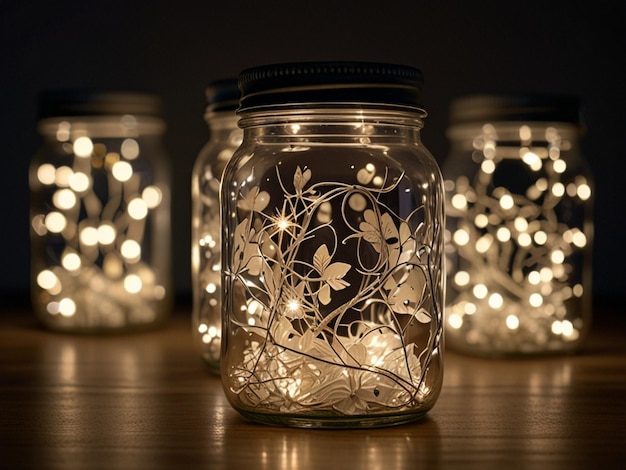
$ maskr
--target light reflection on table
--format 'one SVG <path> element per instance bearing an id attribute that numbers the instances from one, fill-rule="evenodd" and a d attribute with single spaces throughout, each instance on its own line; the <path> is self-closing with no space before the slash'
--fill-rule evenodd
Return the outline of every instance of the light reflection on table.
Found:
<path id="1" fill-rule="evenodd" d="M 390 428 L 348 431 L 291 429 L 252 424 L 236 413 L 227 403 L 219 380 L 204 369 L 198 352 L 194 350 L 189 316 L 178 314 L 166 327 L 155 331 L 117 336 L 77 336 L 45 332 L 23 317 L 10 317 L 0 329 L 0 404 L 4 413 L 0 425 L 0 454 L 7 463 L 17 462 L 25 468 L 170 468 L 188 465 L 202 468 L 315 469 L 340 466 L 377 469 L 420 468 L 465 462 L 486 463 L 491 462 L 560 463 L 580 467 L 592 462 L 609 462 L 626 457 L 622 444 L 626 438 L 626 349 L 617 330 L 604 332 L 578 355 L 501 360 L 462 356 L 450 352 L 446 353 L 444 388 L 438 403 L 424 421 Z"/>

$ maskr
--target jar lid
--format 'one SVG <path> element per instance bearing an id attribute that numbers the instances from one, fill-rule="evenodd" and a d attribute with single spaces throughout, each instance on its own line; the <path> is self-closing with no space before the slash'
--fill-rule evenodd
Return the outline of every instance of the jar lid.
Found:
<path id="1" fill-rule="evenodd" d="M 451 103 L 450 112 L 450 124 L 477 123 L 483 123 L 487 121 L 533 121 L 578 123 L 580 119 L 580 110 L 581 102 L 580 97 L 574 95 L 542 93 L 518 93 L 506 94 L 476 94 L 464 96 L 456 99 Z"/>
<path id="2" fill-rule="evenodd" d="M 42 91 L 39 97 L 39 118 L 82 116 L 123 115 L 128 114 L 142 116 L 162 117 L 162 103 L 159 97 L 150 93 L 121 91 L 111 91 L 84 89 L 58 89 Z"/>
<path id="3" fill-rule="evenodd" d="M 235 78 L 226 78 L 211 82 L 206 88 L 205 93 L 208 105 L 207 111 L 211 112 L 230 111 L 235 111 L 239 105 L 240 91 L 238 87 L 238 80 Z"/>
<path id="4" fill-rule="evenodd" d="M 423 80 L 422 72 L 418 69 L 402 65 L 362 62 L 309 62 L 274 64 L 246 69 L 239 76 L 239 87 L 242 93 L 239 111 L 265 107 L 282 107 L 301 104 L 313 105 L 327 103 L 360 103 L 390 105 L 422 109 L 420 102 Z"/>

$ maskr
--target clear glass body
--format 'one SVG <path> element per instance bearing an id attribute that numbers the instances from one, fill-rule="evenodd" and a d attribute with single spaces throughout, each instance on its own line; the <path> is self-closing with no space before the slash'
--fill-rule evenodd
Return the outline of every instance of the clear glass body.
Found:
<path id="1" fill-rule="evenodd" d="M 435 404 L 441 388 L 443 370 L 441 342 L 444 286 L 443 255 L 444 206 L 442 181 L 438 166 L 419 138 L 423 114 L 356 107 L 349 109 L 315 109 L 241 114 L 245 140 L 225 170 L 222 188 L 222 209 L 224 214 L 223 273 L 224 300 L 223 311 L 222 376 L 226 396 L 234 408 L 248 418 L 265 423 L 305 427 L 362 427 L 398 424 L 420 418 Z"/>
<path id="2" fill-rule="evenodd" d="M 210 134 L 209 140 L 198 155 L 192 173 L 192 232 L 191 250 L 194 341 L 201 351 L 201 357 L 210 370 L 216 374 L 220 373 L 221 323 L 221 237 L 222 227 L 220 217 L 219 192 L 222 174 L 226 165 L 241 142 L 243 132 L 237 125 L 238 118 L 233 110 L 220 112 L 207 113 L 206 118 Z"/>
<path id="3" fill-rule="evenodd" d="M 164 126 L 161 120 L 126 116 L 92 116 L 81 118 L 49 118 L 40 122 L 39 130 L 43 137 L 43 145 L 31 163 L 29 175 L 31 194 L 31 294 L 34 310 L 43 323 L 51 329 L 72 332 L 111 332 L 148 327 L 162 322 L 169 313 L 172 294 L 170 286 L 170 187 L 166 156 L 160 139 Z"/>
<path id="4" fill-rule="evenodd" d="M 571 351 L 578 347 L 589 330 L 592 304 L 591 255 L 593 228 L 591 208 L 592 196 L 592 178 L 580 151 L 578 126 L 566 123 L 541 123 L 498 122 L 493 124 L 460 125 L 450 128 L 451 152 L 443 167 L 446 188 L 447 238 L 447 267 L 446 344 L 461 351 L 489 355 L 532 354 Z"/>

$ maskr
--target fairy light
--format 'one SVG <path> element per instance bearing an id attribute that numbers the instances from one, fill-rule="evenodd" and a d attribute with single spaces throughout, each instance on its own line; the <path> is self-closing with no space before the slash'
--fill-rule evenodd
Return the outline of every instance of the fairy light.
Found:
<path id="1" fill-rule="evenodd" d="M 534 293 L 530 295 L 529 300 L 529 304 L 533 307 L 538 307 L 542 305 L 543 303 L 543 297 L 540 295 L 542 294 Z"/>
<path id="2" fill-rule="evenodd" d="M 590 186 L 585 183 L 578 185 L 577 192 L 577 194 L 580 199 L 584 201 L 590 199 L 591 195 L 591 190 Z"/>
<path id="3" fill-rule="evenodd" d="M 448 315 L 448 322 L 449 326 L 455 329 L 458 329 L 462 327 L 463 323 L 463 319 L 461 315 L 455 313 Z"/>
<path id="4" fill-rule="evenodd" d="M 573 295 L 577 297 L 581 297 L 583 295 L 584 291 L 583 285 L 581 284 L 576 284 L 573 288 Z"/>
<path id="5" fill-rule="evenodd" d="M 519 326 L 519 318 L 515 315 L 511 315 L 513 314 L 507 316 L 505 321 L 506 323 L 506 327 L 511 330 L 515 330 L 520 327 Z"/>
<path id="6" fill-rule="evenodd" d="M 553 169 L 555 172 L 560 174 L 565 172 L 567 168 L 567 165 L 565 161 L 561 159 L 560 159 L 553 161 Z"/>
<path id="7" fill-rule="evenodd" d="M 552 194 L 556 197 L 562 197 L 565 193 L 565 187 L 562 183 L 558 182 L 553 185 L 551 190 Z"/>
<path id="8" fill-rule="evenodd" d="M 77 271 L 81 266 L 81 260 L 79 255 L 75 253 L 68 253 L 63 256 L 62 261 L 62 266 L 69 271 Z"/>
<path id="9" fill-rule="evenodd" d="M 70 167 L 66 166 L 62 166 L 57 168 L 55 172 L 55 177 L 54 184 L 59 187 L 63 188 L 69 186 L 69 180 L 73 173 L 73 171 Z"/>
<path id="10" fill-rule="evenodd" d="M 527 219 L 523 217 L 516 217 L 514 221 L 514 225 L 515 229 L 519 232 L 523 232 L 527 230 L 529 225 Z"/>
<path id="11" fill-rule="evenodd" d="M 154 209 L 160 204 L 162 199 L 162 195 L 161 191 L 158 187 L 154 186 L 147 186 L 143 191 L 141 196 L 144 201 L 149 209 Z"/>
<path id="12" fill-rule="evenodd" d="M 75 193 L 69 189 L 60 189 L 54 193 L 53 198 L 53 203 L 58 209 L 67 210 L 73 208 L 76 204 L 77 201 Z"/>
<path id="13" fill-rule="evenodd" d="M 464 195 L 460 194 L 456 194 L 452 197 L 451 202 L 453 207 L 460 210 L 465 209 L 467 206 L 467 199 Z"/>
<path id="14" fill-rule="evenodd" d="M 140 152 L 139 145 L 136 140 L 132 139 L 125 139 L 121 145 L 120 152 L 123 157 L 129 160 L 133 160 L 137 158 Z"/>
<path id="15" fill-rule="evenodd" d="M 488 216 L 482 213 L 480 213 L 475 216 L 474 223 L 477 228 L 484 228 L 488 225 L 489 221 Z"/>
<path id="16" fill-rule="evenodd" d="M 301 303 L 296 299 L 292 299 L 287 302 L 287 309 L 291 311 L 292 312 L 297 312 L 301 307 Z"/>
<path id="17" fill-rule="evenodd" d="M 527 233 L 520 233 L 517 240 L 519 245 L 523 247 L 527 247 L 531 246 L 532 242 L 532 237 Z"/>
<path id="18" fill-rule="evenodd" d="M 538 285 L 541 281 L 541 276 L 539 272 L 537 271 L 533 271 L 528 274 L 528 282 L 532 285 Z"/>
<path id="19" fill-rule="evenodd" d="M 531 151 L 526 151 L 523 156 L 522 159 L 532 170 L 536 172 L 540 170 L 543 167 L 540 157 Z"/>
<path id="20" fill-rule="evenodd" d="M 496 236 L 499 241 L 504 243 L 505 242 L 509 241 L 511 237 L 511 233 L 509 229 L 506 227 L 499 227 L 496 233 Z"/>
<path id="21" fill-rule="evenodd" d="M 65 317 L 69 317 L 73 316 L 76 312 L 76 305 L 74 301 L 70 298 L 64 298 L 59 301 L 58 307 L 58 311 L 61 315 Z"/>
<path id="22" fill-rule="evenodd" d="M 478 299 L 482 299 L 486 298 L 488 294 L 488 290 L 486 286 L 483 284 L 476 284 L 473 288 L 473 292 L 474 296 Z"/>
<path id="23" fill-rule="evenodd" d="M 68 185 L 74 192 L 81 193 L 88 190 L 90 185 L 90 181 L 88 176 L 84 173 L 80 172 L 76 172 L 71 174 L 68 179 Z"/>
<path id="24" fill-rule="evenodd" d="M 125 182 L 129 180 L 132 176 L 133 172 L 132 166 L 128 162 L 124 161 L 116 161 L 112 166 L 112 174 L 114 178 L 121 182 Z"/>
<path id="25" fill-rule="evenodd" d="M 79 237 L 82 244 L 88 246 L 93 246 L 97 245 L 98 241 L 98 231 L 96 227 L 87 226 L 83 228 L 80 232 Z"/>
<path id="26" fill-rule="evenodd" d="M 453 238 L 454 241 L 457 245 L 462 246 L 466 245 L 469 242 L 470 238 L 469 234 L 466 230 L 460 229 L 454 233 Z"/>
<path id="27" fill-rule="evenodd" d="M 497 293 L 494 293 L 489 296 L 488 300 L 488 304 L 491 308 L 495 309 L 499 309 L 503 306 L 504 300 L 501 294 Z"/>
<path id="28" fill-rule="evenodd" d="M 494 162 L 490 160 L 484 160 L 481 164 L 481 171 L 485 173 L 486 174 L 491 174 L 494 172 L 496 167 Z"/>
<path id="29" fill-rule="evenodd" d="M 116 228 L 112 224 L 108 223 L 102 223 L 97 229 L 97 238 L 98 242 L 102 245 L 108 245 L 112 244 L 115 240 L 117 235 Z"/>
<path id="30" fill-rule="evenodd" d="M 455 274 L 454 278 L 454 282 L 459 286 L 465 286 L 469 284 L 470 280 L 470 276 L 468 272 L 464 271 L 460 271 Z"/>
<path id="31" fill-rule="evenodd" d="M 583 203 L 591 199 L 592 191 L 588 177 L 574 174 L 581 169 L 569 153 L 575 149 L 571 127 L 531 125 L 500 122 L 496 125 L 486 124 L 469 140 L 475 150 L 463 154 L 463 159 L 471 158 L 476 165 L 475 174 L 459 174 L 459 168 L 468 166 L 452 159 L 448 168 L 444 167 L 449 240 L 448 256 L 449 268 L 447 319 L 452 344 L 483 351 L 524 352 L 566 348 L 564 342 L 572 343 L 578 339 L 586 325 L 580 318 L 583 308 L 580 301 L 586 293 L 580 280 L 580 255 L 591 243 L 584 219 Z M 453 139 L 467 139 L 465 124 L 455 124 L 449 131 Z M 508 187 L 506 178 L 513 177 L 518 171 L 520 176 Z M 562 207 L 566 207 L 568 218 L 563 218 Z"/>
<path id="32" fill-rule="evenodd" d="M 67 220 L 65 216 L 59 212 L 53 211 L 48 213 L 45 217 L 44 223 L 48 231 L 55 233 L 60 233 L 66 228 L 67 224 Z"/>
<path id="33" fill-rule="evenodd" d="M 491 247 L 493 245 L 494 239 L 492 235 L 490 234 L 485 234 L 476 241 L 475 248 L 477 252 L 482 254 L 487 252 Z"/>
<path id="34" fill-rule="evenodd" d="M 128 204 L 127 210 L 130 217 L 136 220 L 143 220 L 148 214 L 148 207 L 145 201 L 141 198 L 133 198 Z"/>
<path id="35" fill-rule="evenodd" d="M 143 284 L 141 279 L 138 275 L 130 274 L 125 277 L 123 282 L 124 288 L 128 293 L 132 294 L 136 294 L 140 292 L 142 288 Z"/>
<path id="36" fill-rule="evenodd" d="M 565 255 L 562 250 L 555 250 L 551 253 L 550 258 L 554 264 L 561 264 L 563 263 L 565 259 Z"/>
<path id="37" fill-rule="evenodd" d="M 290 225 L 288 220 L 284 218 L 280 218 L 277 222 L 277 227 L 278 225 L 279 230 L 286 230 L 289 226 Z"/>
<path id="38" fill-rule="evenodd" d="M 37 178 L 42 184 L 46 185 L 50 185 L 54 184 L 56 177 L 56 169 L 52 164 L 46 163 L 38 167 L 37 172 Z"/>
<path id="39" fill-rule="evenodd" d="M 499 203 L 502 209 L 507 210 L 512 209 L 514 206 L 514 201 L 511 195 L 507 194 L 504 194 L 500 199 Z"/>
<path id="40" fill-rule="evenodd" d="M 48 290 L 54 288 L 59 282 L 59 278 L 50 270 L 47 269 L 40 272 L 37 276 L 36 283 L 43 289 Z"/>
<path id="41" fill-rule="evenodd" d="M 534 242 L 538 245 L 543 245 L 547 242 L 548 238 L 546 233 L 544 231 L 540 230 L 533 235 Z"/>
<path id="42" fill-rule="evenodd" d="M 94 149 L 93 141 L 88 137 L 80 137 L 75 140 L 73 146 L 73 150 L 74 154 L 78 157 L 87 158 L 85 157 L 90 157 Z"/>
<path id="43" fill-rule="evenodd" d="M 121 245 L 120 250 L 121 255 L 129 262 L 134 262 L 138 261 L 141 255 L 141 246 L 137 241 L 130 239 L 124 241 Z"/>
<path id="44" fill-rule="evenodd" d="M 151 260 L 143 251 L 155 243 L 151 225 L 145 222 L 163 202 L 163 190 L 151 183 L 152 171 L 160 163 L 138 161 L 142 156 L 137 118 L 126 114 L 118 123 L 108 118 L 102 122 L 95 116 L 85 120 L 60 120 L 52 125 L 42 125 L 42 131 L 54 139 L 54 147 L 45 147 L 42 156 L 51 160 L 32 166 L 32 191 L 40 191 L 31 221 L 34 247 L 43 246 L 47 251 L 42 260 L 46 269 L 39 269 L 32 286 L 46 293 L 38 312 L 47 324 L 46 316 L 50 316 L 49 327 L 71 330 L 103 330 L 147 323 L 164 314 L 158 302 L 167 296 L 160 273 L 150 264 Z M 134 177 L 132 162 L 142 169 L 141 177 Z M 144 129 L 151 134 L 155 128 L 150 120 Z M 115 126 L 119 126 L 122 137 L 114 134 Z M 129 301 L 130 294 L 142 294 Z"/>

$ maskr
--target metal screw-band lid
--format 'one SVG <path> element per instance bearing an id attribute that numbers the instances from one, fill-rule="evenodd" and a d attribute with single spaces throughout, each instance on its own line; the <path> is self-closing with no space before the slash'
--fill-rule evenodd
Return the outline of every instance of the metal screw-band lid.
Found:
<path id="1" fill-rule="evenodd" d="M 476 94 L 460 97 L 453 101 L 450 108 L 450 124 L 479 123 L 490 121 L 535 121 L 579 123 L 581 101 L 578 96 L 565 94 L 535 93 L 516 93 L 506 94 Z"/>
<path id="2" fill-rule="evenodd" d="M 360 62 L 304 62 L 267 65 L 243 70 L 239 77 L 239 87 L 242 93 L 240 107 L 240 111 L 266 107 L 279 107 L 306 104 L 311 107 L 316 104 L 339 103 L 359 103 L 389 105 L 422 109 L 420 101 L 423 84 L 423 76 L 421 70 L 408 66 L 391 64 Z"/>
<path id="3" fill-rule="evenodd" d="M 54 117 L 121 115 L 130 114 L 140 116 L 162 117 L 162 103 L 160 97 L 149 93 L 124 91 L 109 91 L 85 89 L 59 89 L 43 91 L 39 97 L 39 119 Z"/>

